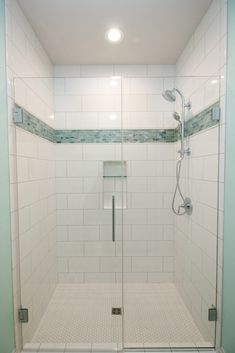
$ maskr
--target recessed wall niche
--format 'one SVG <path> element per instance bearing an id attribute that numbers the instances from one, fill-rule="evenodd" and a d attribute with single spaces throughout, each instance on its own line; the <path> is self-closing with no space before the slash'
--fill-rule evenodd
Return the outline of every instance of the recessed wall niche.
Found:
<path id="1" fill-rule="evenodd" d="M 119 209 L 123 208 L 127 208 L 127 187 L 126 183 L 127 175 L 127 165 L 126 161 L 104 161 L 103 164 L 103 205 L 104 209 L 112 209 L 112 196 L 115 196 L 115 208 Z"/>

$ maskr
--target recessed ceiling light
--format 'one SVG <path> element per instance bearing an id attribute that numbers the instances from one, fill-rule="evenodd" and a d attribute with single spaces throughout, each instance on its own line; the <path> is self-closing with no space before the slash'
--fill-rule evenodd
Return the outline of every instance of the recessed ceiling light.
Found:
<path id="1" fill-rule="evenodd" d="M 114 43 L 119 42 L 123 39 L 124 36 L 122 31 L 117 28 L 112 28 L 108 30 L 105 35 L 106 40 L 107 40 Z"/>

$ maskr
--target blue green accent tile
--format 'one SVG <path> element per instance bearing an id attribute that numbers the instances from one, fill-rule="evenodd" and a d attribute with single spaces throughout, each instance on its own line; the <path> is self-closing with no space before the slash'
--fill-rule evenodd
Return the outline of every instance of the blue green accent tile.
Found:
<path id="1" fill-rule="evenodd" d="M 173 142 L 177 141 L 177 133 L 175 129 L 163 130 L 125 130 L 118 129 L 116 130 L 55 130 L 55 142 L 60 143 L 116 143 L 127 142 L 131 143 L 164 142 Z"/>
<path id="2" fill-rule="evenodd" d="M 22 115 L 21 116 L 22 121 L 16 121 L 15 119 L 15 124 L 21 128 L 38 136 L 48 140 L 52 142 L 56 142 L 55 139 L 55 130 L 51 127 L 25 110 L 25 109 L 16 106 L 17 113 Z"/>
<path id="3" fill-rule="evenodd" d="M 55 143 L 136 143 L 144 143 L 165 142 L 170 143 L 175 142 L 180 138 L 179 128 L 171 129 L 137 129 L 139 130 L 131 129 L 132 130 L 127 129 L 123 130 L 119 129 L 111 130 L 56 130 L 51 127 L 22 108 L 16 106 L 15 115 L 15 124 L 21 128 L 38 136 Z M 205 129 L 209 128 L 218 124 L 219 118 L 219 102 L 217 102 L 206 109 L 188 120 L 185 124 L 185 135 L 190 136 Z"/>
<path id="4" fill-rule="evenodd" d="M 216 103 L 207 108 L 187 121 L 186 120 L 185 127 L 185 136 L 187 137 L 206 129 L 214 126 L 218 124 L 220 111 L 220 107 L 219 102 L 216 102 Z"/>

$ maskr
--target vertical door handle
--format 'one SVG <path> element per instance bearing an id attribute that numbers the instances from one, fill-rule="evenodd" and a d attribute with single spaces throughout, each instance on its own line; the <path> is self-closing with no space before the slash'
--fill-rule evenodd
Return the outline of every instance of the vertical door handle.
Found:
<path id="1" fill-rule="evenodd" d="M 115 197 L 116 196 L 112 195 L 112 240 L 114 243 L 115 239 Z"/>

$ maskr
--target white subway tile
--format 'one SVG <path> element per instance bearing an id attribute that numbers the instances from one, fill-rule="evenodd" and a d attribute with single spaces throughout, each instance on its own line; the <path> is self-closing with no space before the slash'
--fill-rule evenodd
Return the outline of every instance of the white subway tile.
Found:
<path id="1" fill-rule="evenodd" d="M 58 96 L 54 96 L 54 99 L 55 109 L 57 112 L 74 111 L 81 111 L 82 109 L 82 97 L 77 95 L 78 96 L 62 95 Z"/>
<path id="2" fill-rule="evenodd" d="M 173 184 L 173 177 L 148 177 L 148 192 L 172 192 L 173 190 L 174 185 Z"/>
<path id="3" fill-rule="evenodd" d="M 145 144 L 140 144 L 136 145 L 130 144 L 125 144 L 122 146 L 123 150 L 123 159 L 132 161 L 133 160 L 140 160 L 142 161 L 147 159 L 147 145 Z"/>
<path id="4" fill-rule="evenodd" d="M 101 129 L 121 129 L 122 127 L 122 114 L 119 112 L 102 112 L 98 114 L 98 128 Z"/>
<path id="5" fill-rule="evenodd" d="M 65 94 L 70 95 L 88 95 L 97 94 L 98 92 L 98 80 L 95 78 L 67 78 L 64 80 Z"/>
<path id="6" fill-rule="evenodd" d="M 84 177 L 83 180 L 83 184 L 84 190 L 82 190 L 86 193 L 95 193 L 102 192 L 103 190 L 103 178 L 99 177 Z"/>
<path id="7" fill-rule="evenodd" d="M 58 193 L 78 193 L 83 191 L 83 179 L 81 178 L 57 178 L 56 181 L 56 189 Z"/>
<path id="8" fill-rule="evenodd" d="M 83 158 L 83 146 L 78 144 L 57 144 L 56 147 L 56 160 L 62 160 L 66 161 L 73 160 L 82 160 Z"/>
<path id="9" fill-rule="evenodd" d="M 161 94 L 154 94 L 156 95 L 151 94 L 153 95 L 148 95 L 147 99 L 147 103 L 148 111 L 154 111 L 158 112 L 173 111 L 174 107 L 174 105 L 170 102 L 166 101 L 162 96 Z"/>
<path id="10" fill-rule="evenodd" d="M 171 283 L 175 280 L 174 279 L 173 273 L 163 273 L 157 272 L 159 273 L 148 273 L 148 282 L 153 283 Z M 163 345 L 158 344 L 161 346 Z"/>
<path id="11" fill-rule="evenodd" d="M 84 147 L 84 159 L 85 161 L 90 160 L 98 161 L 99 160 L 103 161 L 106 160 L 114 160 L 115 158 L 115 145 L 113 144 L 98 144 L 100 145 L 94 144 L 85 144 Z"/>
<path id="12" fill-rule="evenodd" d="M 102 210 L 98 209 L 100 210 L 84 210 L 84 224 L 87 225 L 92 225 L 107 224 L 111 224 L 111 215 L 110 210 Z"/>
<path id="13" fill-rule="evenodd" d="M 83 243 L 81 242 L 58 242 L 57 245 L 57 256 L 62 257 L 71 257 L 75 256 L 75 257 L 79 256 L 83 256 Z"/>
<path id="14" fill-rule="evenodd" d="M 116 95 L 112 94 L 108 94 L 110 95 L 83 95 L 82 98 L 82 111 L 85 112 L 109 112 L 111 111 L 116 112 L 120 112 L 121 110 L 121 96 L 117 94 Z"/>
<path id="15" fill-rule="evenodd" d="M 59 273 L 64 272 L 64 273 L 68 272 L 68 262 L 66 257 L 60 257 L 58 258 L 57 259 L 57 269 Z"/>
<path id="16" fill-rule="evenodd" d="M 130 112 L 147 111 L 147 100 L 148 96 L 145 94 L 125 94 L 122 96 L 122 100 L 123 110 L 126 112 Z"/>
<path id="17" fill-rule="evenodd" d="M 174 245 L 173 241 L 148 241 L 148 255 L 151 256 L 172 256 L 174 255 L 173 251 L 174 249 Z"/>
<path id="18" fill-rule="evenodd" d="M 99 208 L 99 202 L 100 202 L 99 198 L 99 194 L 86 194 L 82 193 L 84 194 L 72 194 L 68 195 L 68 208 L 71 209 L 90 209 Z"/>
<path id="19" fill-rule="evenodd" d="M 142 272 L 162 272 L 163 266 L 162 261 L 162 257 L 133 257 L 132 260 L 132 271 L 141 273 Z"/>
<path id="20" fill-rule="evenodd" d="M 147 190 L 147 178 L 145 177 L 133 177 L 131 176 L 127 178 L 127 188 L 128 192 L 146 192 Z"/>
<path id="21" fill-rule="evenodd" d="M 66 161 L 56 161 L 56 166 L 55 164 L 56 170 L 55 169 L 56 174 L 56 177 L 66 177 L 67 172 L 67 168 Z"/>
<path id="22" fill-rule="evenodd" d="M 55 95 L 64 95 L 66 93 L 65 90 L 65 79 L 61 78 L 54 78 L 53 81 L 53 91 Z"/>
<path id="23" fill-rule="evenodd" d="M 99 167 L 98 162 L 94 161 L 90 162 L 91 161 L 70 161 L 68 162 L 67 163 L 67 172 L 68 176 L 73 177 L 92 176 L 98 176 L 99 174 Z"/>
<path id="24" fill-rule="evenodd" d="M 67 195 L 65 194 L 58 194 L 56 195 L 57 203 L 56 201 L 57 207 L 57 209 L 66 209 L 68 208 L 68 204 Z"/>
<path id="25" fill-rule="evenodd" d="M 57 213 L 57 224 L 60 225 L 78 225 L 83 224 L 83 210 L 58 210 Z"/>
<path id="26" fill-rule="evenodd" d="M 80 70 L 81 68 L 81 77 L 92 77 L 113 76 L 114 72 L 113 71 L 113 65 L 81 65 Z"/>
<path id="27" fill-rule="evenodd" d="M 143 176 L 162 176 L 163 174 L 163 165 L 161 161 L 134 161 L 132 162 L 131 163 L 131 175 L 134 177 Z"/>
<path id="28" fill-rule="evenodd" d="M 147 222 L 147 210 L 145 209 L 124 209 L 123 212 L 123 221 L 125 225 L 128 224 L 146 224 Z"/>
<path id="29" fill-rule="evenodd" d="M 118 75 L 123 76 L 123 80 L 125 80 L 125 77 L 138 77 L 138 76 L 142 77 L 146 77 L 147 75 L 147 65 L 114 65 L 114 71 L 115 75 Z"/>
<path id="30" fill-rule="evenodd" d="M 100 271 L 103 272 L 112 272 L 110 273 L 117 272 L 122 272 L 122 258 L 120 257 L 102 257 L 100 263 Z M 124 259 L 125 265 L 124 263 L 125 272 L 130 272 L 131 270 L 131 258 L 126 258 Z"/>
<path id="31" fill-rule="evenodd" d="M 99 241 L 85 242 L 85 248 L 84 246 L 85 256 L 114 256 L 115 254 L 115 245 L 111 240 L 106 242 Z"/>
<path id="32" fill-rule="evenodd" d="M 133 94 L 161 94 L 163 90 L 163 79 L 161 78 L 130 78 L 129 81 L 130 89 L 130 93 Z"/>
<path id="33" fill-rule="evenodd" d="M 149 210 L 148 211 L 148 224 L 166 224 L 171 225 L 173 222 L 173 217 L 172 210 L 156 209 L 151 209 Z"/>
<path id="34" fill-rule="evenodd" d="M 84 240 L 88 241 L 95 240 L 99 240 L 99 227 L 97 226 L 69 226 L 68 229 L 68 237 L 70 241 L 80 241 Z"/>
<path id="35" fill-rule="evenodd" d="M 132 240 L 162 240 L 163 238 L 163 227 L 160 225 L 132 225 Z"/>
<path id="36" fill-rule="evenodd" d="M 75 283 L 75 284 L 79 283 L 83 283 L 84 282 L 84 278 L 83 273 L 71 273 L 67 272 L 69 273 L 58 273 L 58 283 L 66 283 L 71 284 Z"/>
<path id="37" fill-rule="evenodd" d="M 175 76 L 175 65 L 148 65 L 148 76 L 152 76 L 165 77 L 169 76 L 171 77 Z"/>
<path id="38" fill-rule="evenodd" d="M 130 112 L 129 116 L 128 117 L 128 125 L 127 127 L 131 129 L 161 129 L 163 126 L 163 116 L 162 112 Z M 123 117 L 123 121 L 124 119 L 126 117 Z M 123 123 L 124 125 L 124 120 Z"/>
<path id="39" fill-rule="evenodd" d="M 134 208 L 162 208 L 163 206 L 163 194 L 161 193 L 132 193 L 131 196 L 131 207 Z"/>
<path id="40" fill-rule="evenodd" d="M 75 257 L 73 258 L 69 258 L 69 271 L 72 272 L 94 272 L 98 270 L 99 268 L 99 258 L 97 257 Z"/>
<path id="41" fill-rule="evenodd" d="M 84 275 L 85 283 L 107 283 L 114 283 L 115 281 L 115 273 L 85 273 Z"/>
<path id="42" fill-rule="evenodd" d="M 59 77 L 57 78 L 64 77 L 79 77 L 80 75 L 80 65 L 55 65 L 54 68 L 54 77 Z"/>
<path id="43" fill-rule="evenodd" d="M 98 113 L 96 112 L 67 112 L 66 115 L 66 129 L 98 129 L 99 126 L 98 121 Z"/>

